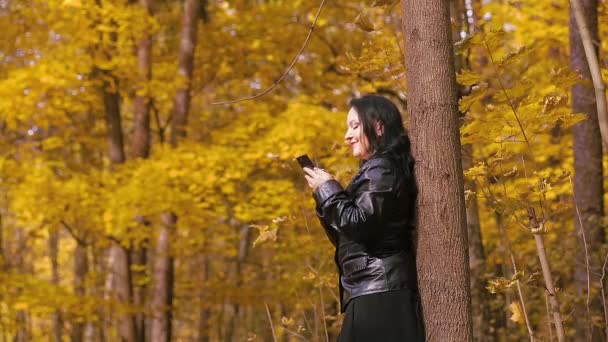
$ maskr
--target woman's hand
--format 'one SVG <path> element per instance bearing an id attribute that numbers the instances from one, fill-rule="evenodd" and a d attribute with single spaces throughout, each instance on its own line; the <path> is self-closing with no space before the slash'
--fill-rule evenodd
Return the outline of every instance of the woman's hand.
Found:
<path id="1" fill-rule="evenodd" d="M 328 173 L 324 170 L 315 167 L 314 169 L 306 168 L 303 169 L 305 173 L 305 177 L 308 183 L 309 187 L 313 189 L 313 192 L 320 185 L 325 182 L 334 179 L 333 176 Z"/>

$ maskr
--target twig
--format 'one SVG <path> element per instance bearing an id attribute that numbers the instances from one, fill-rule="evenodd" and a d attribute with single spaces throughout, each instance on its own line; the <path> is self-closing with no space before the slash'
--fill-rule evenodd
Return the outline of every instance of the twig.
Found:
<path id="1" fill-rule="evenodd" d="M 519 279 L 516 279 L 516 284 L 518 295 L 522 308 L 523 315 L 527 330 L 530 342 L 534 342 L 534 332 L 530 323 L 521 286 Z M 510 258 L 513 274 L 517 274 L 518 271 L 514 256 L 512 247 L 509 239 L 504 228 L 501 223 L 498 223 L 498 228 L 503 242 L 506 246 Z M 495 197 L 490 188 L 490 186 L 486 183 L 487 190 L 490 197 L 493 202 Z M 506 188 L 502 187 L 504 192 L 506 197 Z"/>
<path id="2" fill-rule="evenodd" d="M 581 217 L 580 212 L 576 200 L 572 181 L 572 177 L 570 175 L 568 176 L 571 187 L 574 204 L 582 236 L 583 243 L 584 249 L 586 266 L 587 280 L 587 289 L 586 304 L 587 316 L 590 321 L 589 323 L 592 324 L 591 320 L 590 305 L 590 286 L 591 288 L 590 279 L 590 267 L 588 251 L 584 226 Z"/>
<path id="3" fill-rule="evenodd" d="M 486 40 L 484 35 L 484 45 L 488 53 L 491 62 L 494 68 L 497 73 L 497 79 L 500 86 L 513 112 L 520 129 L 523 135 L 525 141 L 529 149 L 531 150 L 530 142 L 526 134 L 514 104 L 507 92 L 505 87 L 501 79 L 500 75 L 498 75 L 498 70 L 495 63 L 493 58 L 492 53 Z"/>
<path id="4" fill-rule="evenodd" d="M 558 341 L 561 342 L 565 341 L 565 332 L 563 326 L 563 322 L 559 306 L 559 304 L 552 278 L 551 271 L 543 241 L 542 235 L 538 234 L 534 234 L 538 254 L 545 283 L 546 289 L 548 293 L 554 320 Z M 530 230 L 533 231 L 539 228 L 540 224 L 537 219 L 535 211 L 533 207 L 528 207 L 528 215 L 530 223 Z"/>
<path id="5" fill-rule="evenodd" d="M 608 112 L 605 91 L 605 86 L 602 77 L 597 55 L 587 26 L 579 0 L 570 0 L 574 14 L 575 20 L 580 34 L 590 72 L 595 90 L 597 113 L 603 145 L 608 148 Z"/>
<path id="6" fill-rule="evenodd" d="M 77 236 L 73 229 L 72 228 L 66 221 L 62 220 L 60 220 L 60 222 L 68 232 L 76 241 L 79 245 L 84 246 L 88 246 L 89 244 L 87 241 Z"/>
<path id="7" fill-rule="evenodd" d="M 210 103 L 213 105 L 224 105 L 236 103 L 254 99 L 265 95 L 275 88 L 278 84 L 282 82 L 283 80 L 289 73 L 293 68 L 297 62 L 300 56 L 305 49 L 311 37 L 320 14 L 326 0 L 322 0 L 312 24 L 311 23 L 310 29 L 306 38 L 301 48 L 297 54 L 288 68 L 279 79 L 272 84 L 269 88 L 262 92 L 258 94 L 251 96 L 235 100 L 216 102 Z"/>
<path id="8" fill-rule="evenodd" d="M 274 342 L 277 342 L 277 338 L 275 332 L 274 327 L 271 316 L 268 306 L 266 302 L 264 302 L 265 307 L 269 322 Z"/>

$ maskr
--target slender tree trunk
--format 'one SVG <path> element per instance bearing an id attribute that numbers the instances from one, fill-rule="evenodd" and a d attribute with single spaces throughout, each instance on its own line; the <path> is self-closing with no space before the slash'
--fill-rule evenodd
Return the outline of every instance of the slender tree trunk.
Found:
<path id="1" fill-rule="evenodd" d="M 242 265 L 248 254 L 250 242 L 250 229 L 249 225 L 246 225 L 241 228 L 238 248 L 238 252 L 234 274 L 236 286 L 238 288 L 242 285 L 243 281 L 242 274 Z M 233 305 L 232 315 L 229 320 L 227 328 L 226 337 L 227 340 L 232 340 L 235 335 L 238 324 L 239 315 L 241 314 L 241 306 L 238 302 Z"/>
<path id="2" fill-rule="evenodd" d="M 180 45 L 178 75 L 185 81 L 185 85 L 178 90 L 175 98 L 172 122 L 171 139 L 171 145 L 176 146 L 179 138 L 186 136 L 186 132 L 187 118 L 189 110 L 191 97 L 190 96 L 191 83 L 193 71 L 195 50 L 197 42 L 198 20 L 200 13 L 201 0 L 184 0 L 184 12 Z"/>
<path id="3" fill-rule="evenodd" d="M 162 215 L 162 227 L 159 233 L 155 255 L 154 271 L 153 272 L 155 281 L 153 291 L 154 295 L 151 302 L 153 316 L 151 324 L 151 341 L 156 342 L 167 342 L 171 340 L 171 314 L 173 278 L 173 258 L 171 257 L 170 244 L 171 235 L 175 228 L 177 222 L 177 218 L 174 214 L 166 213 Z"/>
<path id="4" fill-rule="evenodd" d="M 59 286 L 60 279 L 59 272 L 58 260 L 59 246 L 59 232 L 55 230 L 50 232 L 49 233 L 49 251 L 51 264 L 52 278 L 52 285 Z M 53 331 L 54 340 L 58 342 L 62 342 L 63 330 L 63 316 L 60 310 L 56 310 L 54 314 L 53 321 L 54 326 Z"/>
<path id="5" fill-rule="evenodd" d="M 473 322 L 473 340 L 478 341 L 490 340 L 489 333 L 490 327 L 489 320 L 490 312 L 486 287 L 486 261 L 481 232 L 478 203 L 476 194 L 477 190 L 476 183 L 471 180 L 465 180 L 464 189 L 473 194 L 469 197 L 466 209 L 467 231 L 469 256 L 471 295 L 471 302 Z M 452 0 L 450 3 L 452 23 L 452 40 L 454 44 L 461 39 L 460 32 L 467 31 L 468 23 L 468 16 L 464 13 L 467 11 L 465 1 L 459 0 Z M 473 145 L 462 145 L 462 163 L 463 171 L 473 166 Z M 455 60 L 455 72 L 460 73 L 468 64 L 464 55 L 456 55 Z M 469 91 L 468 87 L 458 86 L 459 97 L 466 95 Z M 461 117 L 465 117 L 467 113 L 460 113 Z M 474 17 L 473 10 L 470 17 Z"/>
<path id="6" fill-rule="evenodd" d="M 603 341 L 604 337 L 601 326 L 592 326 L 592 317 L 598 316 L 602 317 L 603 309 L 600 292 L 598 287 L 603 259 L 601 249 L 605 239 L 603 220 L 604 214 L 602 152 L 602 144 L 596 104 L 595 92 L 591 84 L 591 74 L 573 12 L 570 12 L 570 40 L 571 68 L 579 72 L 585 81 L 572 87 L 572 110 L 576 113 L 583 113 L 587 114 L 587 119 L 575 125 L 572 130 L 574 137 L 574 194 L 575 202 L 578 214 L 575 209 L 575 233 L 580 242 L 575 263 L 575 283 L 578 297 L 580 301 L 576 307 L 576 340 L 581 341 Z M 592 39 L 595 44 L 599 44 L 598 25 L 597 0 L 580 0 L 584 11 L 584 16 Z M 586 247 L 583 241 L 582 229 L 585 233 Z M 587 273 L 587 254 L 590 269 Z M 587 295 L 591 298 L 587 304 Z M 590 286 L 591 294 L 587 293 Z"/>
<path id="7" fill-rule="evenodd" d="M 149 83 L 151 76 L 151 53 L 152 41 L 151 36 L 146 34 L 140 39 L 137 50 L 138 66 L 138 79 L 140 86 L 134 100 L 134 117 L 133 144 L 134 158 L 148 159 L 150 152 L 151 139 L 150 128 L 150 106 L 151 100 L 148 93 Z M 143 342 L 146 340 L 146 325 L 144 308 L 146 304 L 145 302 L 146 286 L 142 285 L 138 282 L 134 282 L 133 294 L 134 304 L 139 310 L 135 316 L 136 334 L 136 341 Z M 133 246 L 132 257 L 133 263 L 138 271 L 133 275 L 134 279 L 140 279 L 146 276 L 147 251 L 146 250 L 147 241 L 143 241 L 140 245 Z M 151 16 L 152 0 L 139 0 L 139 5 Z M 135 218 L 138 224 L 149 225 L 147 219 L 141 215 Z"/>
<path id="8" fill-rule="evenodd" d="M 74 278 L 73 283 L 75 296 L 84 297 L 85 295 L 85 278 L 88 271 L 87 248 L 83 245 L 77 242 L 74 252 Z M 71 342 L 83 342 L 85 322 L 72 322 Z"/>
<path id="9" fill-rule="evenodd" d="M 146 35 L 140 39 L 137 50 L 139 81 L 140 87 L 134 100 L 134 122 L 133 145 L 134 153 L 136 158 L 148 158 L 150 151 L 150 98 L 147 91 L 149 82 L 151 78 L 151 51 L 152 41 L 150 35 Z M 151 14 L 151 9 L 153 0 L 139 0 L 140 6 L 145 9 L 149 16 Z"/>
<path id="10" fill-rule="evenodd" d="M 6 270 L 7 262 L 4 251 L 4 246 L 3 233 L 4 229 L 3 212 L 0 211 L 0 271 Z"/>
<path id="11" fill-rule="evenodd" d="M 154 279 L 155 283 L 153 305 L 154 315 L 151 332 L 152 341 L 157 342 L 171 340 L 171 313 L 173 285 L 173 259 L 170 254 L 171 247 L 170 240 L 177 223 L 177 216 L 173 213 L 163 213 L 162 218 L 163 223 L 160 229 L 155 256 Z M 184 79 L 186 85 L 178 89 L 175 99 L 171 127 L 171 147 L 177 147 L 178 139 L 186 136 L 186 126 L 190 103 L 190 93 L 193 69 L 201 2 L 200 0 L 184 0 L 184 11 L 179 56 L 178 75 Z M 157 312 L 164 309 L 165 311 Z"/>
<path id="12" fill-rule="evenodd" d="M 26 248 L 27 246 L 25 233 L 23 227 L 17 227 L 15 234 L 16 250 L 14 260 L 14 265 L 17 271 L 22 274 L 26 272 Z M 24 310 L 19 310 L 16 314 L 17 329 L 13 342 L 25 342 L 31 340 L 30 330 L 28 328 L 28 313 Z M 21 287 L 18 291 L 21 292 Z"/>
<path id="13" fill-rule="evenodd" d="M 201 308 L 199 312 L 198 340 L 198 342 L 210 342 L 210 326 L 209 322 L 210 318 L 210 309 L 205 303 L 206 295 L 205 297 L 206 291 L 207 281 L 209 280 L 210 270 L 210 265 L 209 258 L 207 255 L 203 255 L 199 258 L 201 259 L 200 265 L 202 265 L 202 270 L 200 270 L 200 293 L 199 295 Z"/>
<path id="14" fill-rule="evenodd" d="M 110 271 L 106 280 L 106 294 L 114 293 L 121 304 L 128 305 L 132 304 L 131 285 L 130 258 L 127 249 L 115 242 L 114 241 L 109 252 L 109 267 Z M 120 108 L 120 96 L 117 91 L 112 92 L 108 89 L 110 84 L 104 84 L 103 93 L 108 133 L 109 153 L 111 165 L 121 164 L 125 162 L 125 158 L 123 137 Z M 117 316 L 119 334 L 122 341 L 130 342 L 135 341 L 135 326 L 133 316 L 127 313 L 121 312 Z"/>
<path id="15" fill-rule="evenodd" d="M 427 340 L 432 341 L 472 341 L 472 319 L 471 315 L 466 221 L 457 106 L 457 91 L 455 79 L 453 53 L 451 41 L 448 1 L 432 0 L 422 2 L 402 0 L 405 47 L 406 77 L 409 85 L 408 102 L 410 123 L 409 127 L 413 144 L 413 154 L 416 161 L 416 175 L 420 191 L 418 199 L 418 230 L 417 259 L 419 282 Z"/>

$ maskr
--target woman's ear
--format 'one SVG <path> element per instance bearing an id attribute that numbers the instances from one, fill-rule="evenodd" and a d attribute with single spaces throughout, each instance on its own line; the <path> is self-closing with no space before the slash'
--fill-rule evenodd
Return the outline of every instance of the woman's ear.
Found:
<path id="1" fill-rule="evenodd" d="M 379 138 L 380 137 L 384 134 L 384 125 L 382 121 L 377 121 L 375 125 L 375 128 L 376 134 Z"/>

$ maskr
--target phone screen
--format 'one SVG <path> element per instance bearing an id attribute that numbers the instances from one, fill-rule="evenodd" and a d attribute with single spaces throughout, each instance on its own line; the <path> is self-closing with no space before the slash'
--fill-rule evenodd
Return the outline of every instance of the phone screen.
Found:
<path id="1" fill-rule="evenodd" d="M 313 163 L 310 159 L 305 153 L 304 155 L 298 156 L 296 159 L 301 167 L 303 168 L 306 167 L 313 169 L 315 167 Z"/>

